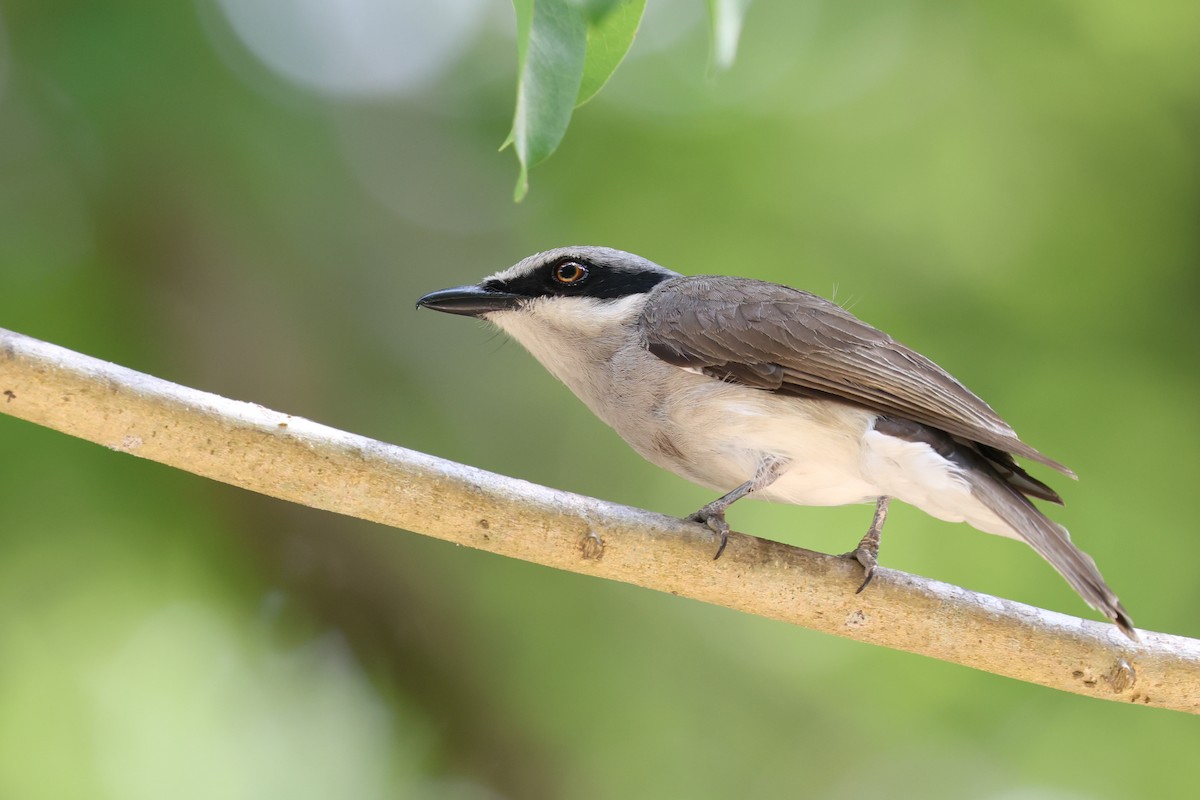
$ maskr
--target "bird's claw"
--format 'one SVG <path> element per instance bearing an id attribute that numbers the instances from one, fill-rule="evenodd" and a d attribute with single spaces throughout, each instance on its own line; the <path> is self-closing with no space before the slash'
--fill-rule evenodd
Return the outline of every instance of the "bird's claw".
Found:
<path id="1" fill-rule="evenodd" d="M 720 558 L 727 545 L 730 532 L 730 528 L 723 512 L 710 511 L 707 507 L 701 509 L 686 518 L 690 521 L 697 522 L 705 525 L 719 536 L 719 546 L 713 558 L 714 561 Z"/>
<path id="2" fill-rule="evenodd" d="M 862 592 L 871 582 L 874 576 L 877 563 L 877 550 L 873 551 L 868 547 L 861 544 L 855 550 L 841 555 L 842 558 L 853 559 L 857 561 L 864 569 L 864 578 L 861 584 L 855 592 L 857 594 Z"/>

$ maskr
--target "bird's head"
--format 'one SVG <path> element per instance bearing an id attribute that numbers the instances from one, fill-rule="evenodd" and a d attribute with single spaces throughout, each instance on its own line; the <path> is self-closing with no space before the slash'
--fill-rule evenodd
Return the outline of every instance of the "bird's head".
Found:
<path id="1" fill-rule="evenodd" d="M 482 318 L 499 326 L 521 341 L 536 333 L 594 336 L 635 317 L 641 301 L 658 284 L 679 274 L 633 254 L 605 247 L 576 246 L 555 249 L 536 254 L 475 284 L 436 291 L 419 298 L 417 306 L 449 313 Z"/>

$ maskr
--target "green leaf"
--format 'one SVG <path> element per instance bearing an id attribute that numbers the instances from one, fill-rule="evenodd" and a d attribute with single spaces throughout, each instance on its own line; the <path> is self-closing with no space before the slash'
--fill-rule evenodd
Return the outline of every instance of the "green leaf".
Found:
<path id="1" fill-rule="evenodd" d="M 576 103 L 576 108 L 589 101 L 606 84 L 629 50 L 638 30 L 647 0 L 615 0 L 607 3 L 606 12 L 601 17 L 593 17 L 587 33 L 587 48 L 584 72 Z M 593 0 L 593 5 L 601 1 Z"/>
<path id="2" fill-rule="evenodd" d="M 554 152 L 564 136 L 574 108 L 590 100 L 605 85 L 627 53 L 637 32 L 647 0 L 514 0 L 517 23 L 518 77 L 516 110 L 512 129 L 500 149 L 513 145 L 520 163 L 520 171 L 513 198 L 519 202 L 528 191 L 528 170 Z"/>
<path id="3" fill-rule="evenodd" d="M 625 0 L 567 0 L 573 5 L 582 9 L 585 14 L 589 24 L 597 23 L 604 19 L 616 6 Z"/>
<path id="4" fill-rule="evenodd" d="M 548 157 L 557 147 L 564 135 L 578 96 L 584 70 L 587 36 L 586 10 L 581 7 L 559 0 L 514 0 L 517 21 L 518 77 L 516 109 L 510 138 L 520 162 L 520 172 L 514 194 L 514 200 L 520 201 L 528 190 L 528 169 Z"/>
<path id="5" fill-rule="evenodd" d="M 711 46 L 710 57 L 713 67 L 718 70 L 725 70 L 732 66 L 736 56 L 738 44 L 746 12 L 750 4 L 750 0 L 707 0 L 711 31 Z"/>

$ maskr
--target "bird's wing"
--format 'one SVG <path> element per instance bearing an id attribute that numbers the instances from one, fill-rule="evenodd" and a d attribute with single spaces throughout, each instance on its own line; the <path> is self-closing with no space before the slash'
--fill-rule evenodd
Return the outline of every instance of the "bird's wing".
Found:
<path id="1" fill-rule="evenodd" d="M 654 288 L 647 300 L 639 323 L 645 346 L 652 354 L 676 366 L 695 369 L 713 377 L 784 394 L 835 399 L 918 422 L 970 441 L 1035 460 L 1073 477 L 1073 472 L 1020 441 L 1014 431 L 983 401 L 936 364 L 821 297 L 780 285 L 743 278 L 701 276 L 671 279 Z"/>

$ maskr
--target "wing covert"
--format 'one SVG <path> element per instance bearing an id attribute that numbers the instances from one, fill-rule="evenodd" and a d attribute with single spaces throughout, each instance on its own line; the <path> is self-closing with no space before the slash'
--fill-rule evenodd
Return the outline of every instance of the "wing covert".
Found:
<path id="1" fill-rule="evenodd" d="M 641 328 L 647 350 L 666 362 L 759 389 L 801 396 L 817 396 L 852 403 L 934 427 L 967 440 L 1026 457 L 1073 476 L 1070 470 L 1020 441 L 1010 426 L 987 404 L 933 362 L 821 297 L 777 284 L 735 277 L 700 276 L 675 278 L 662 283 L 652 291 L 642 312 Z"/>

